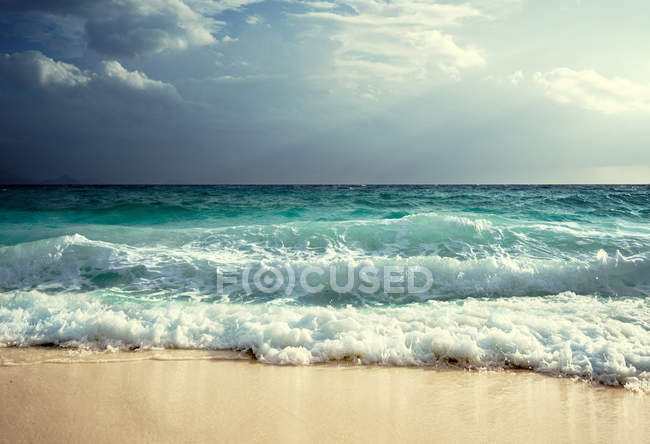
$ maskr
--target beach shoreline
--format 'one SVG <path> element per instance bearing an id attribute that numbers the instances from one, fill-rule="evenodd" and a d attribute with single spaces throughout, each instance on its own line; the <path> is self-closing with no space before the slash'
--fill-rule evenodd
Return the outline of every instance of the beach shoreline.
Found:
<path id="1" fill-rule="evenodd" d="M 646 394 L 568 379 L 541 375 L 525 371 L 475 371 L 343 365 L 281 366 L 261 364 L 238 353 L 183 350 L 115 353 L 85 356 L 63 348 L 0 349 L 4 364 L 0 368 L 0 397 L 3 401 L 0 413 L 0 442 L 56 441 L 79 442 L 150 441 L 291 442 L 368 441 L 430 441 L 623 442 L 643 442 L 650 432 L 650 418 Z"/>

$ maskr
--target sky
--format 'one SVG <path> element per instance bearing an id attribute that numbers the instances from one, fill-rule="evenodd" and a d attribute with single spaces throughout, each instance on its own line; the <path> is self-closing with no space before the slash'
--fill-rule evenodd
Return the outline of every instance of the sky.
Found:
<path id="1" fill-rule="evenodd" d="M 650 183 L 650 3 L 646 0 L 495 0 L 472 1 L 392 0 L 0 0 L 0 172 L 39 181 L 67 175 L 86 183 Z"/>

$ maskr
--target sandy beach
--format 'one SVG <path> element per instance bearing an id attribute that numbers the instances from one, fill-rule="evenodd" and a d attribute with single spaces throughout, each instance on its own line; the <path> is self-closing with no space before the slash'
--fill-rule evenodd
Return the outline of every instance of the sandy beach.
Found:
<path id="1" fill-rule="evenodd" d="M 5 442 L 173 442 L 322 442 L 467 441 L 535 442 L 643 442 L 650 433 L 650 411 L 646 395 L 625 390 L 518 371 L 482 372 L 428 370 L 420 368 L 396 368 L 324 365 L 312 366 L 275 366 L 208 352 L 169 351 L 143 353 L 116 353 L 82 356 L 61 350 L 32 348 L 0 350 L 4 364 L 0 369 L 0 441 Z"/>

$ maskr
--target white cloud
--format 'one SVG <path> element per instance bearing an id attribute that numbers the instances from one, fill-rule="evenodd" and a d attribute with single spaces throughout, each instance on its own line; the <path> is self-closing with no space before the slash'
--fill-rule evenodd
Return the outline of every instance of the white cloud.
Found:
<path id="1" fill-rule="evenodd" d="M 172 96 L 178 97 L 178 93 L 173 85 L 157 80 L 149 79 L 147 75 L 139 71 L 129 71 L 122 66 L 118 61 L 106 61 L 102 62 L 103 72 L 99 73 L 107 79 L 113 80 L 122 85 L 135 90 L 149 90 L 160 91 Z"/>
<path id="2" fill-rule="evenodd" d="M 263 23 L 263 19 L 261 17 L 257 16 L 248 16 L 246 19 L 246 23 L 250 25 L 254 25 L 258 24 Z"/>
<path id="3" fill-rule="evenodd" d="M 207 16 L 180 0 L 124 0 L 119 2 L 111 1 L 103 1 L 103 7 L 97 7 L 95 13 L 87 17 L 86 30 L 90 47 L 106 54 L 133 55 L 156 53 L 168 50 L 182 50 L 192 46 L 202 46 L 216 43 L 213 33 L 217 32 L 222 23 Z"/>
<path id="4" fill-rule="evenodd" d="M 307 1 L 309 2 L 305 2 L 307 6 L 317 9 L 324 9 L 324 10 L 336 8 L 334 7 L 338 6 L 334 3 L 325 1 Z"/>
<path id="5" fill-rule="evenodd" d="M 263 2 L 265 0 L 217 0 L 219 1 L 211 0 L 182 0 L 182 1 L 203 14 L 210 15 L 218 14 L 225 11 L 238 10 L 247 6 L 250 5 Z"/>
<path id="6" fill-rule="evenodd" d="M 145 93 L 149 96 L 167 99 L 180 100 L 180 96 L 173 85 L 160 81 L 151 79 L 145 74 L 139 71 L 129 71 L 118 62 L 114 60 L 101 62 L 98 72 L 83 71 L 74 65 L 54 60 L 37 51 L 27 51 L 22 53 L 8 54 L 0 54 L 0 85 L 24 89 L 43 89 L 55 92 L 61 90 L 68 91 L 83 88 L 85 93 L 94 94 L 111 94 L 115 92 L 124 92 L 128 94 Z"/>
<path id="7" fill-rule="evenodd" d="M 0 54 L 0 82 L 9 84 L 20 87 L 33 85 L 46 88 L 51 87 L 73 87 L 79 85 L 85 85 L 91 78 L 89 74 L 70 64 L 54 60 L 37 51 L 26 51 L 26 52 L 11 54 Z"/>
<path id="8" fill-rule="evenodd" d="M 458 45 L 450 33 L 441 31 L 441 28 L 453 28 L 459 26 L 463 19 L 477 17 L 482 14 L 471 6 L 434 3 L 422 0 L 397 0 L 390 2 L 371 0 L 338 0 L 335 8 L 326 10 L 316 7 L 309 11 L 296 15 L 301 18 L 323 23 L 332 29 L 330 39 L 340 44 L 334 53 L 334 64 L 339 76 L 351 79 L 378 78 L 383 80 L 398 81 L 424 80 L 440 70 L 453 78 L 459 77 L 460 70 L 485 65 L 485 59 L 475 47 Z"/>
<path id="9" fill-rule="evenodd" d="M 561 67 L 546 73 L 537 72 L 534 76 L 534 82 L 544 89 L 545 96 L 559 103 L 570 104 L 589 110 L 600 112 L 606 114 L 614 114 L 635 111 L 650 111 L 650 84 L 640 84 L 621 77 L 607 78 L 592 70 L 577 71 L 567 68 Z"/>

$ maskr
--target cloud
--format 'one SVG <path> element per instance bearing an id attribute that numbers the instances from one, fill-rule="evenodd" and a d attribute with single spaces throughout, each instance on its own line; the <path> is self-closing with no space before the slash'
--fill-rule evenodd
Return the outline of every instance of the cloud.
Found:
<path id="1" fill-rule="evenodd" d="M 173 85 L 152 78 L 140 71 L 128 69 L 116 60 L 101 61 L 93 70 L 84 70 L 71 64 L 61 62 L 34 51 L 0 55 L 0 162 L 10 168 L 38 171 L 33 177 L 49 177 L 67 173 L 83 178 L 85 174 L 99 178 L 109 170 L 116 181 L 139 180 L 139 175 L 149 164 L 152 171 L 159 167 L 172 177 L 182 158 L 181 153 L 205 145 L 212 140 L 205 136 L 197 137 L 197 122 L 206 119 L 204 108 L 184 100 Z M 170 164 L 161 165 L 165 157 Z M 142 177 L 144 181 L 155 179 Z"/>
<path id="2" fill-rule="evenodd" d="M 91 79 L 90 75 L 73 65 L 54 60 L 37 51 L 27 51 L 22 53 L 10 54 L 0 54 L 0 84 L 4 84 L 19 88 L 29 88 L 35 86 L 44 88 L 57 87 L 71 87 L 87 84 Z"/>
<path id="3" fill-rule="evenodd" d="M 138 71 L 129 71 L 116 60 L 104 61 L 100 64 L 100 69 L 96 72 L 80 69 L 74 65 L 54 60 L 37 51 L 26 51 L 21 53 L 9 54 L 0 54 L 0 87 L 4 86 L 17 89 L 46 89 L 53 91 L 64 89 L 68 91 L 75 88 L 83 88 L 86 92 L 104 92 L 108 89 L 118 88 L 133 93 L 138 91 L 157 94 L 161 97 L 180 99 L 180 96 L 173 85 L 161 81 L 149 79 L 147 75 Z"/>
<path id="4" fill-rule="evenodd" d="M 637 111 L 650 111 L 650 84 L 640 84 L 621 77 L 607 78 L 592 70 L 575 71 L 569 68 L 561 67 L 545 73 L 537 72 L 533 78 L 534 82 L 543 89 L 546 97 L 563 104 L 571 104 L 581 108 L 607 114 L 613 114 Z"/>
<path id="5" fill-rule="evenodd" d="M 307 1 L 309 2 L 305 2 L 305 4 L 312 8 L 319 9 L 327 10 L 328 9 L 333 9 L 337 7 L 338 6 L 334 3 L 325 1 Z"/>
<path id="6" fill-rule="evenodd" d="M 485 60 L 479 50 L 469 45 L 464 46 L 457 44 L 450 33 L 440 29 L 458 27 L 464 19 L 478 17 L 482 14 L 472 6 L 434 3 L 422 0 L 398 0 L 391 2 L 367 0 L 338 0 L 335 7 L 324 11 L 319 5 L 297 15 L 297 17 L 326 25 L 331 31 L 330 39 L 338 43 L 338 47 L 334 52 L 334 63 L 339 76 L 352 79 L 375 78 L 394 81 L 423 80 L 440 71 L 457 79 L 461 70 L 485 65 Z"/>
<path id="7" fill-rule="evenodd" d="M 254 25 L 258 24 L 263 23 L 263 19 L 259 16 L 252 15 L 254 16 L 248 16 L 246 19 L 246 23 L 250 25 Z"/>
<path id="8" fill-rule="evenodd" d="M 172 100 L 181 100 L 179 93 L 173 85 L 157 80 L 152 80 L 145 74 L 139 71 L 129 71 L 122 66 L 118 61 L 113 60 L 102 62 L 102 71 L 95 75 L 95 79 L 109 85 L 111 84 L 128 90 L 146 92 L 154 95 L 159 98 L 166 98 Z"/>
<path id="9" fill-rule="evenodd" d="M 234 42 L 238 41 L 238 38 L 234 38 L 229 36 L 230 35 L 225 35 L 221 40 L 222 43 L 227 43 Z"/>
<path id="10" fill-rule="evenodd" d="M 89 48 L 103 54 L 114 56 L 134 56 L 152 54 L 170 50 L 183 50 L 187 48 L 213 44 L 217 41 L 214 36 L 225 23 L 212 17 L 228 10 L 235 10 L 261 0 L 228 0 L 217 2 L 210 0 L 95 0 L 91 2 L 79 0 L 56 1 L 46 0 L 9 0 L 0 5 L 0 12 L 22 12 L 41 13 L 41 19 L 63 16 L 75 16 L 84 22 L 84 36 Z"/>

